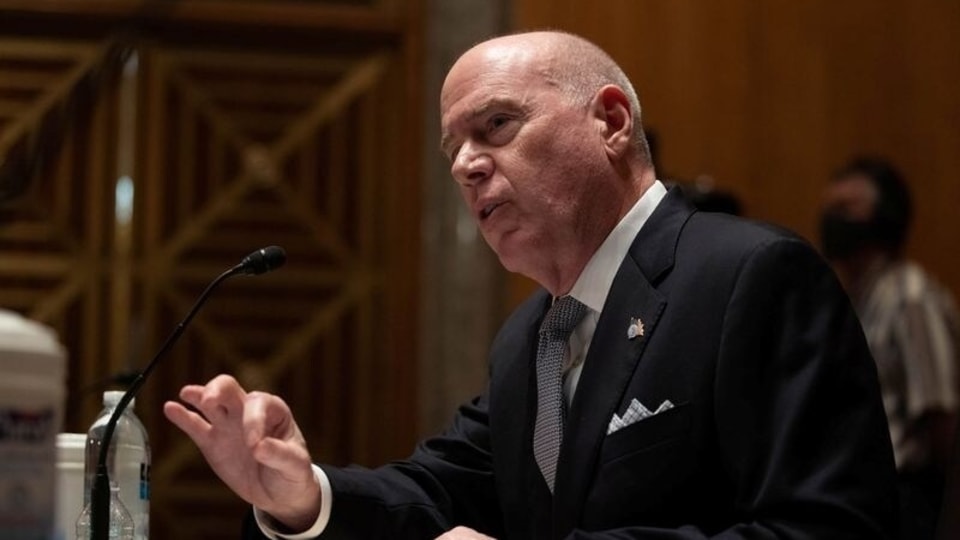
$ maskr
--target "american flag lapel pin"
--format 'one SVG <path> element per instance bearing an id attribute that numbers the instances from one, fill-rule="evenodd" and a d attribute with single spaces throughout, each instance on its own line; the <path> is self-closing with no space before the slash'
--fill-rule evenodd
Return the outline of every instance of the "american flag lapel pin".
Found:
<path id="1" fill-rule="evenodd" d="M 640 319 L 635 317 L 631 317 L 629 325 L 627 331 L 627 335 L 628 339 L 632 340 L 639 336 L 640 337 L 644 336 L 644 327 L 643 323 Z"/>

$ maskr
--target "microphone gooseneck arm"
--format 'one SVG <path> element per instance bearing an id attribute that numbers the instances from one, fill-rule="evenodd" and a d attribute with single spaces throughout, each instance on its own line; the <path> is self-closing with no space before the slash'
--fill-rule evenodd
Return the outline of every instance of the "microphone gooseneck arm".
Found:
<path id="1" fill-rule="evenodd" d="M 133 400 L 161 359 L 178 339 L 212 292 L 225 280 L 237 274 L 260 274 L 277 268 L 283 264 L 286 258 L 284 250 L 277 246 L 271 246 L 256 251 L 247 256 L 241 263 L 222 273 L 205 288 L 185 317 L 181 320 L 143 371 L 139 373 L 117 404 L 105 427 L 98 456 L 97 466 L 90 498 L 91 523 L 90 530 L 92 540 L 109 540 L 109 531 L 110 482 L 107 463 L 108 453 L 117 424 L 129 403 Z"/>

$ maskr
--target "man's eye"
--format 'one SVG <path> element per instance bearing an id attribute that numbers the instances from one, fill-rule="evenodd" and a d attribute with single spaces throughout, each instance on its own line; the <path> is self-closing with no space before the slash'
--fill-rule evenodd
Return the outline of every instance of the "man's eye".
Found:
<path id="1" fill-rule="evenodd" d="M 509 118 L 506 116 L 501 115 L 497 115 L 490 118 L 489 123 L 491 129 L 495 129 L 500 127 L 508 122 Z"/>

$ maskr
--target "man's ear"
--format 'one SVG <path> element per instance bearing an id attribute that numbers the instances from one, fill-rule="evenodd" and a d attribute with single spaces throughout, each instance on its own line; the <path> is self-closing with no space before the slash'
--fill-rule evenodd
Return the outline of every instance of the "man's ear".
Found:
<path id="1" fill-rule="evenodd" d="M 595 96 L 593 105 L 594 115 L 598 122 L 608 155 L 612 158 L 622 157 L 630 147 L 634 129 L 631 106 L 628 99 L 622 89 L 613 85 L 607 85 L 600 89 Z"/>

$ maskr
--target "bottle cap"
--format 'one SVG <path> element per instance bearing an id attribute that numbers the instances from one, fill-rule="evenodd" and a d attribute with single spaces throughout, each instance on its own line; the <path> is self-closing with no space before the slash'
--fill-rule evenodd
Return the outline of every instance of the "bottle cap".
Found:
<path id="1" fill-rule="evenodd" d="M 103 404 L 105 407 L 112 408 L 116 407 L 125 392 L 121 391 L 105 391 L 103 394 Z M 135 397 L 131 399 L 127 409 L 133 409 L 135 405 Z"/>

